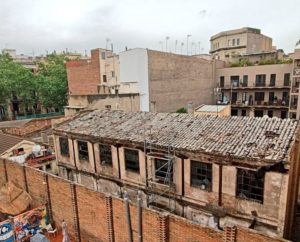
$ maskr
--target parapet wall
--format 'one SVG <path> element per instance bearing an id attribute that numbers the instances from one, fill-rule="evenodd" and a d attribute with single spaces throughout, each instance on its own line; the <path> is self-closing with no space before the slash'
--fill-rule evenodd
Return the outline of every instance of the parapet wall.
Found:
<path id="1" fill-rule="evenodd" d="M 128 235 L 125 205 L 123 200 L 106 194 L 94 191 L 56 176 L 51 175 L 41 171 L 6 160 L 0 159 L 0 187 L 8 181 L 12 181 L 17 186 L 27 191 L 33 198 L 33 207 L 39 205 L 46 204 L 50 219 L 59 225 L 63 219 L 67 222 L 70 235 L 74 240 L 79 242 L 90 241 L 96 242 L 105 241 L 115 242 L 128 241 Z M 162 213 L 146 208 L 142 208 L 142 231 L 143 241 L 156 241 L 160 242 L 177 241 L 197 241 L 216 242 L 229 241 L 233 242 L 237 241 L 250 242 L 256 241 L 265 242 L 280 242 L 287 241 L 282 239 L 269 237 L 250 229 L 246 229 L 238 227 L 226 227 L 224 232 L 201 226 L 181 217 L 172 214 Z M 138 242 L 138 229 L 137 206 L 134 204 L 130 204 L 130 211 L 133 240 Z"/>

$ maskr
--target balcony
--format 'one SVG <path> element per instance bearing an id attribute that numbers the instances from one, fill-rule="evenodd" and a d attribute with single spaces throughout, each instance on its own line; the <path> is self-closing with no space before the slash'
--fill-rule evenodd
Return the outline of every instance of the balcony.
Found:
<path id="1" fill-rule="evenodd" d="M 282 100 L 272 101 L 255 101 L 250 103 L 247 101 L 235 100 L 237 101 L 232 101 L 231 106 L 234 107 L 250 107 L 273 108 L 277 109 L 288 108 L 290 102 Z"/>
<path id="2" fill-rule="evenodd" d="M 285 90 L 289 90 L 290 88 L 290 86 L 282 85 L 278 86 L 280 85 L 273 86 L 275 85 L 271 84 L 262 86 L 240 84 L 242 85 L 238 86 L 234 85 L 236 86 L 225 85 L 222 87 L 220 88 L 223 90 L 255 90 L 263 90 L 267 89 L 271 90 L 272 89 L 279 90 L 283 89 Z"/>

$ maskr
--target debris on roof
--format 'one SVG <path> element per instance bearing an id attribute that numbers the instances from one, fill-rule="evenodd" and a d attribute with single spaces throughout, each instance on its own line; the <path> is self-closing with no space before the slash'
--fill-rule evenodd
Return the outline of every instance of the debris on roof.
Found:
<path id="1" fill-rule="evenodd" d="M 172 146 L 177 150 L 183 150 L 207 153 L 215 155 L 228 156 L 239 158 L 258 159 L 262 159 L 270 162 L 287 160 L 288 152 L 292 142 L 295 138 L 298 121 L 297 120 L 262 117 L 264 118 L 241 117 L 194 116 L 190 114 L 164 113 L 136 112 L 131 112 L 100 110 L 96 110 L 91 112 L 80 115 L 74 119 L 57 126 L 54 130 L 58 131 L 86 136 L 90 136 L 102 140 L 111 140 L 117 142 L 127 142 L 143 144 L 146 139 L 159 146 L 164 147 Z"/>

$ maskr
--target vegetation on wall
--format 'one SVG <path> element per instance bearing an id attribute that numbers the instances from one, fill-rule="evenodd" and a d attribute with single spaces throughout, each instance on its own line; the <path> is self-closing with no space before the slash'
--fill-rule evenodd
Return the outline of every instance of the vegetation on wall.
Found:
<path id="1" fill-rule="evenodd" d="M 187 113 L 187 109 L 183 107 L 177 110 L 176 109 L 176 113 Z"/>
<path id="2" fill-rule="evenodd" d="M 250 62 L 248 59 L 241 59 L 237 62 L 234 62 L 230 63 L 230 67 L 240 67 L 247 66 L 260 65 L 264 65 L 281 64 L 288 64 L 292 63 L 292 59 L 263 59 L 261 60 L 257 63 Z"/>

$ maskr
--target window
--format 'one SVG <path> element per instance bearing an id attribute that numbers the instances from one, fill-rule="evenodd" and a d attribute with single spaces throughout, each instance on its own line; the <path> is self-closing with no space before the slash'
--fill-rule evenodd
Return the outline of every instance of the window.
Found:
<path id="1" fill-rule="evenodd" d="M 113 70 L 111 73 L 112 77 L 115 77 L 115 72 Z"/>
<path id="2" fill-rule="evenodd" d="M 78 141 L 78 148 L 79 160 L 84 160 L 88 161 L 89 157 L 88 152 L 88 143 L 84 141 Z"/>
<path id="3" fill-rule="evenodd" d="M 270 77 L 270 86 L 275 86 L 276 82 L 276 74 L 271 74 Z"/>
<path id="4" fill-rule="evenodd" d="M 237 38 L 237 45 L 240 45 L 240 40 L 241 39 Z"/>
<path id="5" fill-rule="evenodd" d="M 230 46 L 230 44 L 231 40 L 228 40 L 228 46 Z"/>
<path id="6" fill-rule="evenodd" d="M 125 149 L 124 151 L 125 155 L 125 169 L 128 170 L 139 173 L 139 154 L 138 150 Z"/>
<path id="7" fill-rule="evenodd" d="M 239 76 L 232 76 L 230 77 L 231 79 L 231 83 L 232 87 L 238 87 L 239 85 Z"/>
<path id="8" fill-rule="evenodd" d="M 238 110 L 236 109 L 231 109 L 231 116 L 238 116 Z"/>
<path id="9" fill-rule="evenodd" d="M 241 113 L 241 116 L 248 116 L 246 115 L 247 113 L 247 112 L 244 108 Z"/>
<path id="10" fill-rule="evenodd" d="M 191 160 L 191 172 L 190 170 L 191 178 L 191 186 L 198 187 L 202 189 L 202 190 L 211 191 L 212 189 L 212 164 Z"/>
<path id="11" fill-rule="evenodd" d="M 254 112 L 254 116 L 257 117 L 263 117 L 264 113 L 264 111 L 262 110 L 255 110 Z"/>
<path id="12" fill-rule="evenodd" d="M 281 118 L 284 119 L 287 117 L 287 111 L 281 111 Z"/>
<path id="13" fill-rule="evenodd" d="M 171 159 L 170 161 L 168 160 L 155 158 L 155 177 L 160 181 L 167 183 L 172 183 L 173 181 L 173 163 Z"/>
<path id="14" fill-rule="evenodd" d="M 104 165 L 110 165 L 111 167 L 112 163 L 112 157 L 111 146 L 109 145 L 104 145 L 100 144 L 99 146 L 100 160 L 101 164 Z"/>
<path id="15" fill-rule="evenodd" d="M 104 60 L 106 59 L 106 53 L 105 52 L 101 52 L 101 59 Z"/>
<path id="16" fill-rule="evenodd" d="M 290 86 L 290 73 L 285 73 L 284 76 L 284 86 Z"/>
<path id="17" fill-rule="evenodd" d="M 242 85 L 243 87 L 247 87 L 248 85 L 248 75 L 243 75 L 243 81 Z"/>
<path id="18" fill-rule="evenodd" d="M 243 199 L 251 200 L 263 203 L 264 187 L 264 173 L 251 170 L 242 169 L 238 168 L 237 171 L 237 191 L 236 196 Z"/>
<path id="19" fill-rule="evenodd" d="M 60 147 L 60 151 L 61 155 L 65 156 L 69 156 L 69 149 L 68 138 L 66 138 L 60 137 L 59 140 Z"/>
<path id="20" fill-rule="evenodd" d="M 225 80 L 224 76 L 220 76 L 220 87 L 224 87 L 224 80 Z"/>
<path id="21" fill-rule="evenodd" d="M 269 103 L 270 105 L 274 104 L 275 96 L 274 92 L 269 92 Z"/>
<path id="22" fill-rule="evenodd" d="M 107 76 L 105 75 L 103 75 L 103 82 L 107 82 Z"/>
<path id="23" fill-rule="evenodd" d="M 46 170 L 51 170 L 52 166 L 51 168 L 51 164 L 47 164 L 46 166 Z"/>
<path id="24" fill-rule="evenodd" d="M 232 46 L 235 46 L 235 39 L 233 39 L 232 42 Z"/>
<path id="25" fill-rule="evenodd" d="M 287 105 L 289 101 L 289 92 L 283 92 L 282 95 L 282 105 Z"/>
<path id="26" fill-rule="evenodd" d="M 232 103 L 235 103 L 237 100 L 237 92 L 232 92 L 232 96 L 231 100 L 232 98 Z"/>
<path id="27" fill-rule="evenodd" d="M 272 118 L 273 116 L 273 111 L 272 110 L 268 110 L 268 117 Z"/>
<path id="28" fill-rule="evenodd" d="M 264 101 L 264 92 L 255 92 L 255 101 Z"/>
<path id="29" fill-rule="evenodd" d="M 266 75 L 264 74 L 262 75 L 256 75 L 256 86 L 258 87 L 262 87 L 266 85 Z"/>
<path id="30" fill-rule="evenodd" d="M 242 102 L 245 103 L 248 99 L 248 93 L 247 92 L 243 92 L 242 95 Z"/>

